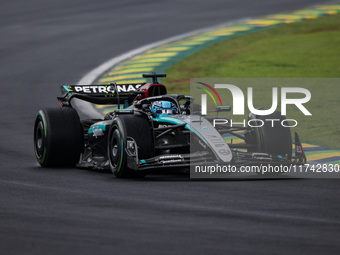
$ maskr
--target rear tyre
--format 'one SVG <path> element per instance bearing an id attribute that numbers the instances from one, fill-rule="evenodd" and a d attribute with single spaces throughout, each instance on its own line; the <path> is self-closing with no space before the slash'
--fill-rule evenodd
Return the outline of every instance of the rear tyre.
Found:
<path id="1" fill-rule="evenodd" d="M 291 159 L 292 155 L 292 140 L 290 131 L 290 127 L 283 127 L 280 122 L 285 119 L 285 116 L 282 116 L 280 112 L 276 111 L 269 115 L 263 116 L 259 116 L 252 114 L 249 116 L 249 120 L 254 120 L 250 123 L 253 125 L 259 126 L 262 124 L 261 119 L 264 123 L 262 127 L 257 127 L 253 128 L 249 136 L 248 136 L 256 146 L 255 152 L 262 152 L 274 155 L 280 155 L 289 159 Z M 272 127 L 272 121 L 266 121 L 266 119 L 275 119 L 280 121 L 274 121 L 274 126 Z"/>
<path id="2" fill-rule="evenodd" d="M 148 120 L 145 116 L 139 115 L 120 115 L 114 119 L 111 128 L 109 137 L 108 148 L 110 167 L 115 176 L 119 178 L 134 178 L 143 177 L 144 173 L 139 172 L 129 168 L 127 162 L 127 158 L 128 156 L 126 151 L 127 145 L 127 140 L 132 138 L 137 144 L 137 148 L 133 148 L 137 151 L 139 159 L 146 159 L 152 157 L 153 153 L 153 137 L 151 128 L 150 124 Z"/>
<path id="3" fill-rule="evenodd" d="M 34 149 L 36 158 L 40 165 L 44 167 L 71 167 L 78 163 L 83 145 L 83 132 L 79 117 L 75 109 L 65 107 L 55 109 L 51 108 L 40 110 L 35 120 L 34 133 Z"/>

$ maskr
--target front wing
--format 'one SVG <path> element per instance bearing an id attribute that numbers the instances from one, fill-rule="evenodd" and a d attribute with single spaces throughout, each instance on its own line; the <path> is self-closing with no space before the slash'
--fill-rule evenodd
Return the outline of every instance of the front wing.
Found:
<path id="1" fill-rule="evenodd" d="M 210 153 L 204 151 L 187 154 L 170 154 L 157 156 L 152 158 L 146 159 L 137 160 L 135 156 L 128 156 L 128 167 L 137 171 L 141 171 L 150 169 L 175 168 L 188 168 L 195 165 L 209 165 L 213 164 L 228 165 L 240 166 L 245 165 L 258 165 L 262 164 L 283 165 L 295 164 L 295 162 L 277 155 L 272 155 L 265 153 L 257 153 L 241 152 L 237 151 L 233 152 L 233 160 L 229 162 L 223 162 L 219 161 L 212 157 Z"/>

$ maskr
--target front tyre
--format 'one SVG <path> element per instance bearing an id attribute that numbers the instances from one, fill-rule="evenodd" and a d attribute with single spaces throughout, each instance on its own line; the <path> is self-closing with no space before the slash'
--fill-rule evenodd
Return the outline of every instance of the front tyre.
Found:
<path id="1" fill-rule="evenodd" d="M 137 148 L 129 148 L 130 151 L 134 149 L 139 159 L 146 159 L 152 157 L 153 153 L 153 137 L 151 128 L 150 124 L 148 120 L 145 116 L 139 115 L 125 115 L 121 115 L 115 118 L 111 126 L 108 145 L 108 151 L 109 157 L 110 167 L 115 176 L 119 178 L 135 178 L 144 176 L 144 174 L 135 170 L 129 168 L 127 163 L 128 157 L 127 152 L 127 141 L 133 139 L 137 145 Z"/>
<path id="2" fill-rule="evenodd" d="M 57 108 L 55 109 L 51 108 L 40 110 L 37 115 L 34 128 L 34 147 L 36 159 L 41 166 L 46 167 L 71 167 L 78 163 L 83 145 L 83 132 L 79 117 L 75 109 L 66 107 L 64 108 Z"/>

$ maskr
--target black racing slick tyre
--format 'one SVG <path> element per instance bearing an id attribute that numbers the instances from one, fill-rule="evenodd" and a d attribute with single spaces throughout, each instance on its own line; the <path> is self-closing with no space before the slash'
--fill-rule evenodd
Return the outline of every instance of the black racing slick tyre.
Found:
<path id="1" fill-rule="evenodd" d="M 281 125 L 281 121 L 285 119 L 285 116 L 282 116 L 280 111 L 276 111 L 269 115 L 261 116 L 252 114 L 249 116 L 249 120 L 253 126 L 262 126 L 260 127 L 253 127 L 251 132 L 251 136 L 253 141 L 256 145 L 255 152 L 261 152 L 270 154 L 275 155 L 280 155 L 287 158 L 287 159 L 291 159 L 292 155 L 292 141 L 290 129 L 289 127 L 285 127 Z M 274 119 L 276 120 L 273 125 L 271 121 L 265 121 L 269 119 Z"/>
<path id="2" fill-rule="evenodd" d="M 140 115 L 121 114 L 114 119 L 111 126 L 108 144 L 108 151 L 109 157 L 110 167 L 114 175 L 119 178 L 132 178 L 143 177 L 144 174 L 135 170 L 129 168 L 127 162 L 128 157 L 126 147 L 127 149 L 127 141 L 132 139 L 136 142 L 137 146 L 135 149 L 139 159 L 146 159 L 152 157 L 153 153 L 153 136 L 151 127 L 149 122 L 146 116 Z"/>
<path id="3" fill-rule="evenodd" d="M 37 115 L 34 128 L 34 147 L 36 158 L 40 165 L 44 167 L 70 167 L 74 166 L 78 163 L 83 146 L 83 132 L 79 117 L 75 109 L 66 107 L 61 108 L 51 108 L 40 110 Z"/>

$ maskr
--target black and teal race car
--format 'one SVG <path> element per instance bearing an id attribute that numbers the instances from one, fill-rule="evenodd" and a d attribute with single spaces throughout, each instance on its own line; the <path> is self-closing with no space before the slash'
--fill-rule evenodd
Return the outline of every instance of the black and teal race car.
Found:
<path id="1" fill-rule="evenodd" d="M 294 158 L 292 151 L 292 140 L 290 130 L 281 126 L 272 127 L 268 124 L 261 127 L 214 126 L 211 118 L 200 114 L 200 105 L 194 104 L 192 96 L 173 94 L 168 95 L 166 87 L 158 82 L 157 78 L 166 75 L 153 73 L 142 75 L 146 78 L 152 78 L 153 82 L 141 84 L 79 85 L 61 86 L 63 96 L 58 98 L 61 107 L 40 110 L 36 118 L 34 130 L 34 146 L 36 158 L 40 165 L 44 167 L 68 167 L 72 166 L 85 167 L 96 169 L 111 169 L 116 177 L 134 177 L 143 176 L 148 173 L 189 168 L 192 164 L 226 164 L 239 165 L 269 163 L 288 164 L 294 162 L 305 162 L 305 156 L 297 134 L 295 136 L 296 150 Z M 76 109 L 72 107 L 72 99 L 79 99 L 93 104 L 104 105 L 116 105 L 117 109 L 108 113 L 102 118 L 90 118 L 81 120 Z M 245 141 L 241 144 L 225 143 L 224 135 L 232 135 Z M 275 112 L 269 117 L 282 120 L 284 117 L 279 112 Z M 248 118 L 259 119 L 263 117 L 251 114 Z"/>

